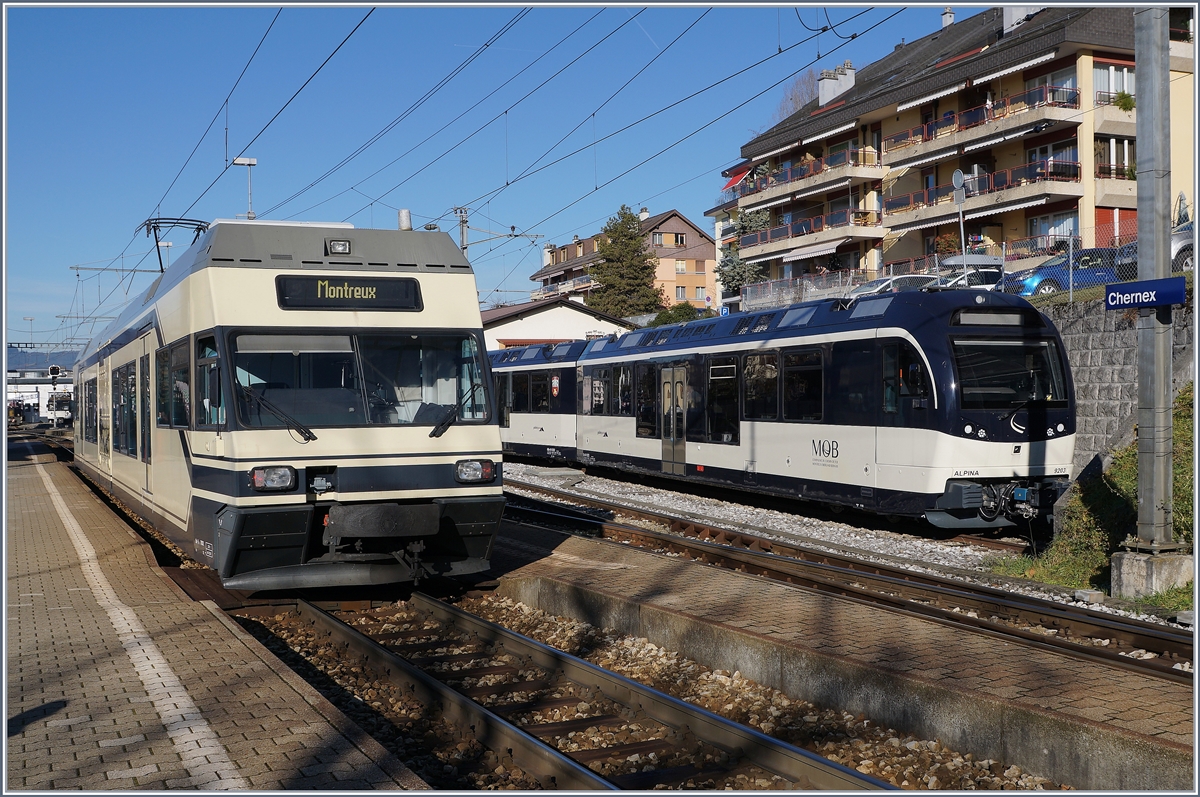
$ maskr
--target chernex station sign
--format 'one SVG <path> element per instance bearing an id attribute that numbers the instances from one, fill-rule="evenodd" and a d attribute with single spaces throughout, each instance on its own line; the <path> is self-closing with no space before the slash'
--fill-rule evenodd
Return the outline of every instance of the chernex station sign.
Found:
<path id="1" fill-rule="evenodd" d="M 1107 285 L 1105 289 L 1105 304 L 1107 310 L 1118 310 L 1136 307 L 1148 307 L 1181 304 L 1186 303 L 1186 281 L 1183 276 L 1163 279 L 1132 282 Z"/>

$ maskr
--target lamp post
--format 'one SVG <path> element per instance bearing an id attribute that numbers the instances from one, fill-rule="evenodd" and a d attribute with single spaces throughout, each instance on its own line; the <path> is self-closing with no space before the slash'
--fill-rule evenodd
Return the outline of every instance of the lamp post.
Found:
<path id="1" fill-rule="evenodd" d="M 239 157 L 234 159 L 233 165 L 247 166 L 248 186 L 248 211 L 245 217 L 249 220 L 254 220 L 256 216 L 252 209 L 251 168 L 257 164 L 256 158 Z"/>

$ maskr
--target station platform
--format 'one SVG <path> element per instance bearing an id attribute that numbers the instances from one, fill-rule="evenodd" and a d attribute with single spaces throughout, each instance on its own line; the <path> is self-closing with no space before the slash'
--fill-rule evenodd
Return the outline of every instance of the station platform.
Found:
<path id="1" fill-rule="evenodd" d="M 498 593 L 545 611 L 643 638 L 715 669 L 729 670 L 819 706 L 863 714 L 872 722 L 982 758 L 997 760 L 1080 790 L 1194 791 L 1193 714 L 1194 687 L 973 633 L 919 617 L 882 610 L 851 599 L 800 589 L 756 577 L 609 542 L 524 527 L 504 526 L 493 550 L 491 576 L 499 580 Z"/>
<path id="2" fill-rule="evenodd" d="M 8 440 L 6 678 L 8 724 L 6 790 L 285 789 L 356 790 L 429 788 L 423 781 L 240 628 L 209 601 L 192 601 L 156 566 L 148 544 L 109 510 L 47 445 Z"/>

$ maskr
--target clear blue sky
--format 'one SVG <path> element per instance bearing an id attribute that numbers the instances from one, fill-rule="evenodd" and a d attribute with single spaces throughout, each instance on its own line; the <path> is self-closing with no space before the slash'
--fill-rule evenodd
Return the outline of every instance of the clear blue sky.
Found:
<path id="1" fill-rule="evenodd" d="M 104 325 L 55 318 L 60 315 L 112 315 L 154 275 L 70 270 L 70 265 L 122 265 L 157 269 L 152 240 L 134 231 L 148 217 L 230 218 L 247 210 L 246 168 L 226 166 L 226 98 L 261 39 L 263 43 L 228 101 L 228 157 L 253 156 L 253 206 L 260 218 L 349 221 L 359 227 L 396 228 L 396 208 L 410 208 L 416 226 L 435 221 L 457 238 L 453 206 L 469 205 L 471 227 L 544 236 L 476 244 L 469 252 L 485 302 L 524 300 L 543 245 L 593 233 L 623 204 L 657 213 L 674 208 L 704 228 L 723 182 L 719 171 L 739 159 L 739 147 L 768 125 L 792 73 L 830 68 L 849 58 L 859 67 L 939 27 L 942 6 L 828 7 L 833 24 L 867 12 L 836 29 L 851 40 L 804 30 L 826 24 L 822 8 L 764 7 L 533 7 L 462 70 L 449 77 L 523 11 L 517 7 L 445 8 L 378 7 L 281 114 L 280 110 L 366 15 L 371 7 L 284 7 L 263 41 L 279 7 L 61 8 L 7 6 L 6 13 L 5 217 L 6 339 L 28 341 L 32 315 L 34 340 L 60 342 Z M 767 62 L 604 141 L 596 141 L 763 59 Z M 381 133 L 375 142 L 315 186 L 286 202 Z M 190 244 L 190 233 L 178 230 L 166 236 L 179 254 Z M 577 151 L 560 162 L 518 181 L 523 172 Z M 602 108 L 612 93 L 660 54 L 659 58 Z M 172 186 L 214 116 L 218 117 Z M 960 20 L 982 9 L 956 9 Z M 471 242 L 491 235 L 472 230 Z"/>

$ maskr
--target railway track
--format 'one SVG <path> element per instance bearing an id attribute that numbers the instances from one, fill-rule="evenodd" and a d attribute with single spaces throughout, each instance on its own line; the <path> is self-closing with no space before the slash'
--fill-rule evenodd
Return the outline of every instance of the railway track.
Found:
<path id="1" fill-rule="evenodd" d="M 985 586 L 941 578 L 875 562 L 789 544 L 650 511 L 634 509 L 539 486 L 520 484 L 521 489 L 546 496 L 549 503 L 510 493 L 506 515 L 512 519 L 556 527 L 658 550 L 903 612 L 921 615 L 934 621 L 971 628 L 977 632 L 1182 683 L 1192 684 L 1192 635 L 1170 627 L 1038 599 Z M 612 521 L 562 504 L 584 505 L 612 517 L 622 516 L 668 528 L 666 533 Z"/>
<path id="2" fill-rule="evenodd" d="M 492 750 L 506 751 L 516 765 L 547 788 L 643 790 L 701 781 L 718 788 L 765 780 L 772 789 L 882 789 L 895 787 L 775 739 L 494 624 L 418 592 L 404 605 L 331 613 L 303 600 L 296 602 L 294 611 L 353 659 L 387 677 L 428 705 L 437 705 L 454 721 L 470 727 L 475 739 Z M 279 612 L 279 606 L 239 609 L 241 616 Z"/>

